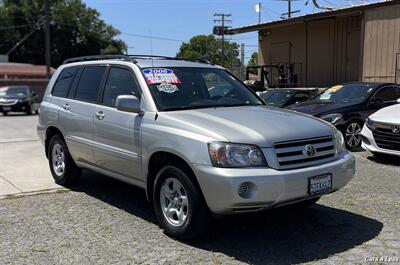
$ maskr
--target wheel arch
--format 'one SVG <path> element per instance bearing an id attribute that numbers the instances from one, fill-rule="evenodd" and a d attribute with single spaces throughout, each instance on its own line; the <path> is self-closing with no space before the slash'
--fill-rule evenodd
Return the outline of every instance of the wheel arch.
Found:
<path id="1" fill-rule="evenodd" d="M 56 134 L 62 137 L 63 140 L 65 141 L 65 140 L 61 131 L 62 130 L 60 130 L 54 126 L 50 126 L 46 129 L 45 138 L 45 152 L 47 159 L 48 157 L 48 149 L 51 137 Z"/>
<path id="2" fill-rule="evenodd" d="M 146 195 L 148 200 L 151 201 L 153 192 L 154 182 L 157 174 L 161 168 L 168 164 L 174 164 L 180 169 L 184 171 L 192 181 L 196 187 L 200 192 L 204 198 L 203 193 L 193 170 L 188 162 L 180 156 L 171 152 L 167 151 L 158 151 L 151 154 L 149 161 L 147 165 L 146 188 Z"/>

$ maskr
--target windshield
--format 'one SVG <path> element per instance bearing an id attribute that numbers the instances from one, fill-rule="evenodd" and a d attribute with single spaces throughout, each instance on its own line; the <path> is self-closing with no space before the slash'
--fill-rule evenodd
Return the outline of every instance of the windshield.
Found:
<path id="1" fill-rule="evenodd" d="M 369 94 L 375 89 L 371 85 L 365 84 L 347 84 L 345 85 L 338 85 L 330 88 L 326 90 L 322 93 L 318 95 L 315 99 L 323 101 L 344 102 L 361 102 L 368 98 Z"/>
<path id="2" fill-rule="evenodd" d="M 280 107 L 283 107 L 286 103 L 292 97 L 293 93 L 291 92 L 287 92 L 279 91 L 281 92 L 275 91 L 271 91 L 261 95 L 261 98 L 269 105 Z"/>
<path id="3" fill-rule="evenodd" d="M 177 67 L 175 68 L 147 68 L 142 71 L 151 93 L 154 98 L 158 108 L 162 111 L 173 110 L 191 109 L 217 107 L 264 105 L 246 86 L 222 69 L 204 68 L 199 68 Z"/>
<path id="4" fill-rule="evenodd" d="M 3 87 L 5 88 L 0 88 L 0 96 L 5 97 L 23 97 L 27 95 L 28 93 L 28 89 L 25 87 Z"/>

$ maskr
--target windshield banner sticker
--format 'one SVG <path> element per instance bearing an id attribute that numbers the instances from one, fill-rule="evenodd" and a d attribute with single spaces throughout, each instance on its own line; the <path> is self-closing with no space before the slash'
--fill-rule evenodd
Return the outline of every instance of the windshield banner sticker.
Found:
<path id="1" fill-rule="evenodd" d="M 161 83 L 161 84 L 157 86 L 157 87 L 160 92 L 164 92 L 170 94 L 175 92 L 179 90 L 177 86 L 175 84 L 165 83 Z"/>
<path id="2" fill-rule="evenodd" d="M 157 84 L 161 83 L 176 84 L 180 84 L 181 82 L 177 77 L 174 72 L 173 70 L 164 68 L 148 68 L 150 69 L 145 69 L 142 71 L 145 77 L 147 84 Z"/>

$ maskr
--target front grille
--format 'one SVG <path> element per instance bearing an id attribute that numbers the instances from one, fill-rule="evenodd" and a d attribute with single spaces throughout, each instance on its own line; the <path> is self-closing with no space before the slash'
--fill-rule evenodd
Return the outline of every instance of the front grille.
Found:
<path id="1" fill-rule="evenodd" d="M 0 103 L 1 106 L 9 106 L 14 105 L 19 101 L 17 100 L 1 100 Z"/>
<path id="2" fill-rule="evenodd" d="M 323 163 L 334 159 L 336 155 L 336 151 L 335 140 L 332 136 L 328 136 L 324 137 L 307 139 L 303 139 L 295 141 L 275 143 L 274 147 L 274 151 L 276 155 L 278 163 L 280 169 L 288 169 L 301 168 L 315 165 Z M 306 155 L 304 151 L 307 145 L 311 145 L 315 149 L 315 154 L 311 156 Z"/>
<path id="3" fill-rule="evenodd" d="M 392 127 L 393 125 L 388 124 L 374 123 L 374 127 L 372 130 L 373 136 L 376 143 L 379 148 L 391 150 L 400 151 L 400 133 L 393 133 L 392 131 Z"/>

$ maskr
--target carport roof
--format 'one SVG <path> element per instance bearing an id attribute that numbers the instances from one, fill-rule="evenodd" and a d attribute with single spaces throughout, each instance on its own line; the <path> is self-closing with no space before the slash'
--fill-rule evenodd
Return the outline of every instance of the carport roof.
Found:
<path id="1" fill-rule="evenodd" d="M 235 34 L 245 33 L 274 27 L 292 24 L 309 21 L 331 17 L 346 14 L 361 12 L 367 9 L 400 4 L 400 0 L 393 0 L 389 1 L 382 1 L 375 3 L 362 4 L 355 6 L 346 7 L 340 8 L 333 10 L 325 11 L 287 19 L 276 20 L 263 23 L 257 24 L 248 25 L 228 30 L 228 34 L 234 35 Z"/>

